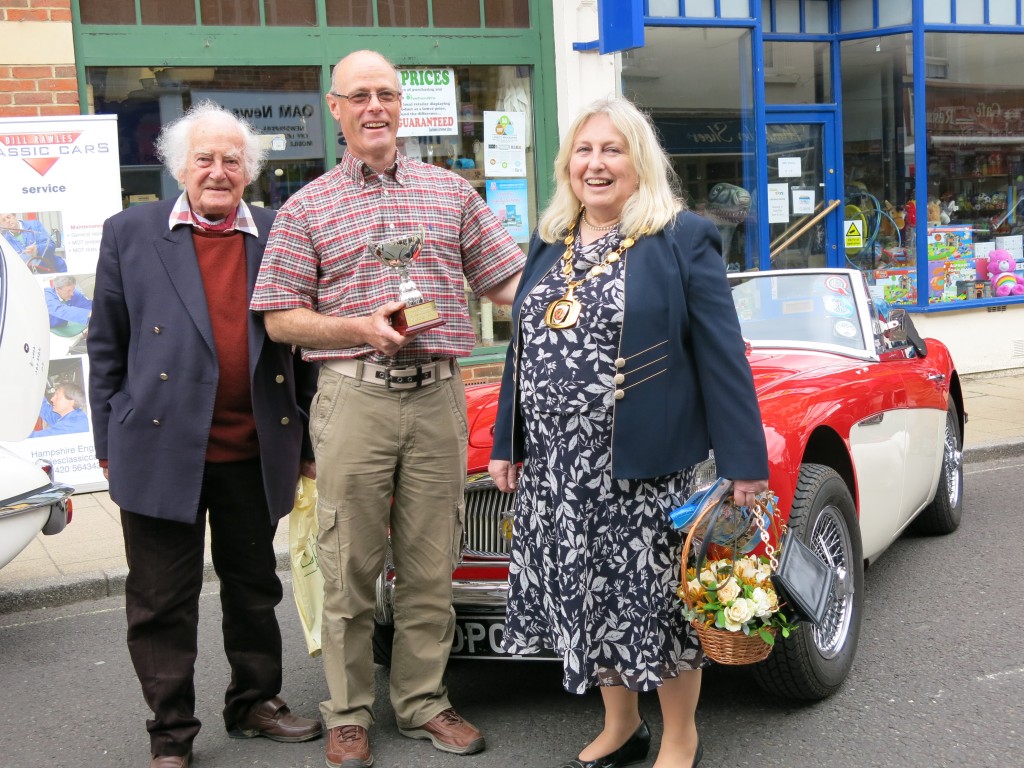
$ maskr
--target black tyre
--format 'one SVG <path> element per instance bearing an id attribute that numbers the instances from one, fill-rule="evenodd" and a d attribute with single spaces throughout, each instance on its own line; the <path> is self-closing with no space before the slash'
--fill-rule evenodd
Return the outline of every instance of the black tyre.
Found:
<path id="1" fill-rule="evenodd" d="M 789 528 L 837 572 L 836 584 L 825 618 L 819 627 L 804 622 L 786 639 L 778 638 L 771 656 L 752 667 L 755 679 L 765 691 L 796 699 L 819 700 L 828 697 L 840 687 L 848 675 L 856 653 L 862 617 L 864 569 L 861 539 L 855 506 L 846 484 L 832 468 L 816 464 L 803 464 L 800 471 L 789 522 Z"/>
<path id="2" fill-rule="evenodd" d="M 373 657 L 375 663 L 390 669 L 392 656 L 392 650 L 394 635 L 394 626 L 391 624 L 382 624 L 375 621 L 372 641 Z"/>
<path id="3" fill-rule="evenodd" d="M 961 522 L 963 509 L 963 464 L 962 441 L 958 411 L 954 402 L 950 400 L 947 410 L 946 418 L 942 464 L 935 498 L 915 519 L 911 526 L 914 531 L 921 534 L 944 535 L 956 531 Z"/>

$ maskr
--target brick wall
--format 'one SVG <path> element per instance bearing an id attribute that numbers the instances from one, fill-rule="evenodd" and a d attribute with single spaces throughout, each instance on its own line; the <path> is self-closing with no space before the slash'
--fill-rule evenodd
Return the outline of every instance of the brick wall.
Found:
<path id="1" fill-rule="evenodd" d="M 0 52 L 0 116 L 80 115 L 77 83 L 72 51 L 52 50 L 64 47 L 57 43 L 57 39 L 66 40 L 71 26 L 70 0 L 0 0 L 0 19 L 7 56 Z M 10 43 L 20 39 L 33 51 L 33 60 L 16 61 L 20 56 Z M 53 54 L 47 61 L 47 51 Z"/>

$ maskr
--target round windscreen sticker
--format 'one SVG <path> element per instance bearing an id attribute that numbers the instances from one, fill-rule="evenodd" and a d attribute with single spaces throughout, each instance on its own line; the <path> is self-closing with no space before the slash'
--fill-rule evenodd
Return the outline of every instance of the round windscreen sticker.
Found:
<path id="1" fill-rule="evenodd" d="M 833 328 L 834 333 L 839 336 L 850 339 L 857 337 L 857 328 L 855 324 L 847 320 L 839 320 L 834 323 Z"/>
<path id="2" fill-rule="evenodd" d="M 833 316 L 844 317 L 852 317 L 854 313 L 853 305 L 850 301 L 840 296 L 827 295 L 823 297 L 825 310 Z"/>

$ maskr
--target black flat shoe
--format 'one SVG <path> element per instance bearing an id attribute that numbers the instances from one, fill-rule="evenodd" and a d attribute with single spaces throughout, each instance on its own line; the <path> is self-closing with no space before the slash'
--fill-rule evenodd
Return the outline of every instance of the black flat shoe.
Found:
<path id="1" fill-rule="evenodd" d="M 641 724 L 634 733 L 621 747 L 606 755 L 597 759 L 589 761 L 583 761 L 578 758 L 573 759 L 561 765 L 560 768 L 616 768 L 640 762 L 646 759 L 650 748 L 651 736 L 647 723 L 642 719 Z M 701 749 L 698 745 L 698 755 Z"/>

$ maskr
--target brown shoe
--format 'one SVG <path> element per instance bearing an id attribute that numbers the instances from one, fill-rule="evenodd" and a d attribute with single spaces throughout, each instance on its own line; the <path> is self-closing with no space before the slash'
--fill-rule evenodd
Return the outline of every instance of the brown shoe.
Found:
<path id="1" fill-rule="evenodd" d="M 361 726 L 348 724 L 329 728 L 326 749 L 326 763 L 329 768 L 369 768 L 373 763 L 373 757 L 369 747 L 367 732 L 365 728 Z"/>
<path id="2" fill-rule="evenodd" d="M 191 761 L 191 753 L 181 756 L 153 755 L 149 768 L 189 768 Z"/>
<path id="3" fill-rule="evenodd" d="M 250 708 L 235 727 L 228 730 L 229 737 L 238 739 L 262 736 L 280 742 L 302 742 L 319 737 L 322 732 L 322 725 L 320 721 L 293 715 L 283 700 L 276 696 L 266 701 L 257 703 Z"/>
<path id="4" fill-rule="evenodd" d="M 450 708 L 443 711 L 427 722 L 417 728 L 409 729 L 399 729 L 401 734 L 410 738 L 431 740 L 434 747 L 442 751 L 457 754 L 472 754 L 483 750 L 486 743 L 481 732 L 475 727 L 456 713 L 454 709 Z"/>

